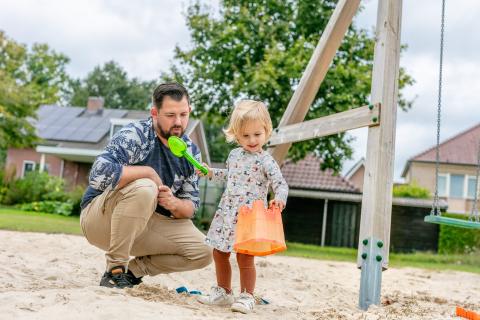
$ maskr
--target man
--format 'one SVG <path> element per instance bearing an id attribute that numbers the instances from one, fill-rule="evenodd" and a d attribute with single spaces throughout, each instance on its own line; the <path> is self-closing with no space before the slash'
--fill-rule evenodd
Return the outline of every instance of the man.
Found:
<path id="1" fill-rule="evenodd" d="M 199 205 L 198 177 L 192 165 L 183 158 L 177 158 L 170 152 L 167 142 L 168 138 L 173 135 L 180 137 L 187 143 L 188 151 L 200 160 L 199 150 L 184 133 L 187 126 L 191 109 L 187 90 L 177 82 L 158 85 L 154 92 L 150 119 L 127 125 L 114 135 L 102 154 L 98 156 L 92 167 L 89 178 L 89 185 L 83 197 L 81 205 L 82 211 L 80 221 L 84 235 L 90 243 L 106 252 L 106 271 L 100 282 L 101 286 L 121 288 L 130 287 L 140 283 L 142 276 L 191 270 L 206 267 L 211 261 L 211 250 L 204 243 L 204 236 L 190 221 Z M 130 260 L 130 256 L 136 257 Z"/>

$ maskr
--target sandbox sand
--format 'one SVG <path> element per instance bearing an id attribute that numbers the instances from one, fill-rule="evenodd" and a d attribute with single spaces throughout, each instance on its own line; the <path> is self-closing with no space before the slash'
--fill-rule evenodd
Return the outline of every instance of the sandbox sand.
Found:
<path id="1" fill-rule="evenodd" d="M 213 265 L 201 270 L 144 278 L 144 284 L 132 289 L 122 290 L 99 287 L 98 283 L 104 271 L 104 259 L 103 252 L 92 246 L 81 236 L 61 235 L 0 231 L 0 319 L 197 319 L 407 319 L 455 319 L 454 310 L 456 305 L 480 311 L 480 275 L 460 272 L 426 270 L 410 268 L 391 268 L 383 273 L 382 294 L 382 307 L 373 306 L 366 313 L 357 308 L 360 276 L 360 272 L 353 263 L 332 262 L 277 256 L 257 259 L 257 293 L 270 300 L 271 304 L 257 306 L 249 316 L 231 312 L 228 308 L 200 305 L 193 296 L 176 293 L 174 289 L 181 286 L 206 292 L 214 282 Z M 238 295 L 238 277 L 237 266 L 232 258 L 234 274 L 234 289 Z"/>

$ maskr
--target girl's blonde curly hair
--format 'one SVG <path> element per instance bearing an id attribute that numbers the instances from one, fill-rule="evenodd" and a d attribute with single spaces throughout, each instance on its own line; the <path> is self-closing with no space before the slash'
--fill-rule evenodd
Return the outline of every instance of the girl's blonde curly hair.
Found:
<path id="1" fill-rule="evenodd" d="M 251 100 L 241 100 L 235 107 L 230 117 L 229 123 L 227 128 L 223 130 L 226 136 L 227 142 L 238 142 L 236 137 L 242 134 L 244 125 L 249 121 L 256 120 L 260 121 L 263 125 L 265 130 L 266 136 L 267 141 L 271 135 L 272 129 L 272 122 L 270 116 L 266 107 L 264 103 L 259 101 Z"/>

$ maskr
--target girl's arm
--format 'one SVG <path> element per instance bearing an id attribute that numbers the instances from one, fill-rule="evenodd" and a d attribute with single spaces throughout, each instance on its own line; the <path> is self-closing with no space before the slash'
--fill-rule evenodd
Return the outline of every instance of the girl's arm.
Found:
<path id="1" fill-rule="evenodd" d="M 207 164 L 203 163 L 203 166 L 208 169 L 208 174 L 203 174 L 200 170 L 196 169 L 195 170 L 197 175 L 202 177 L 206 177 L 210 180 L 222 182 L 225 181 L 226 183 L 228 175 L 228 170 L 226 169 L 210 168 Z"/>
<path id="2" fill-rule="evenodd" d="M 277 204 L 282 203 L 284 207 L 287 201 L 288 193 L 289 188 L 285 180 L 277 163 L 271 155 L 268 155 L 265 160 L 264 166 L 266 175 L 272 186 L 273 192 L 274 190 L 275 197 L 273 202 Z"/>
<path id="3" fill-rule="evenodd" d="M 228 178 L 228 172 L 229 162 L 231 157 L 231 153 L 230 153 L 227 159 L 226 164 L 226 169 L 213 168 L 207 167 L 209 166 L 204 163 L 202 164 L 208 169 L 208 173 L 209 174 L 205 175 L 198 170 L 196 170 L 196 171 L 198 175 L 203 177 L 205 176 L 211 180 L 219 182 L 226 182 Z"/>
<path id="4" fill-rule="evenodd" d="M 223 169 L 213 168 L 210 169 L 211 173 L 211 175 L 209 171 L 209 178 L 214 181 L 222 182 L 226 182 L 228 177 L 228 161 L 227 164 L 227 169 Z"/>

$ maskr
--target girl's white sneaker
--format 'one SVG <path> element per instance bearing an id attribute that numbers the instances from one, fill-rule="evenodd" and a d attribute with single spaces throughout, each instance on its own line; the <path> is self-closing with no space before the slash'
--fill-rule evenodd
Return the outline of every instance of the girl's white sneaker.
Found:
<path id="1" fill-rule="evenodd" d="M 254 296 L 249 293 L 243 291 L 240 295 L 231 306 L 231 310 L 234 311 L 240 312 L 245 314 L 249 313 L 254 310 L 253 309 L 255 304 L 255 300 Z"/>
<path id="2" fill-rule="evenodd" d="M 209 305 L 214 305 L 223 306 L 230 305 L 234 302 L 234 298 L 233 293 L 227 293 L 225 289 L 221 287 L 216 286 L 212 286 L 211 290 L 209 295 L 202 295 L 198 296 L 197 300 L 201 303 Z"/>

